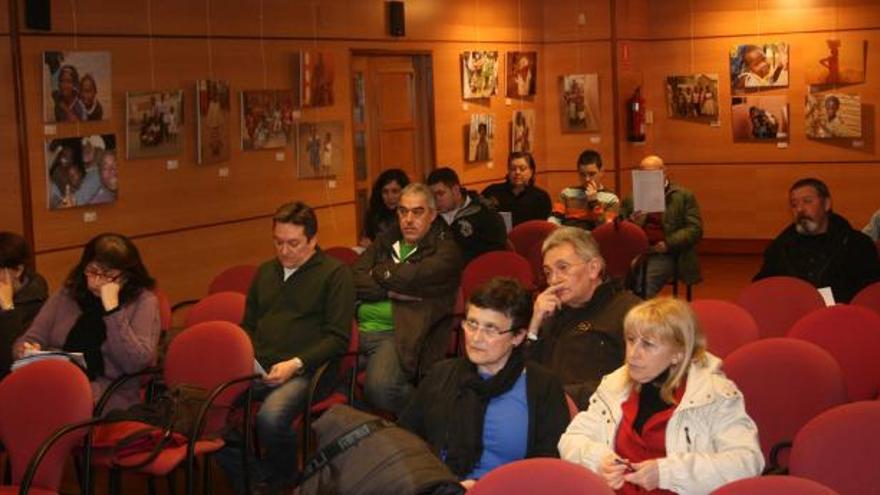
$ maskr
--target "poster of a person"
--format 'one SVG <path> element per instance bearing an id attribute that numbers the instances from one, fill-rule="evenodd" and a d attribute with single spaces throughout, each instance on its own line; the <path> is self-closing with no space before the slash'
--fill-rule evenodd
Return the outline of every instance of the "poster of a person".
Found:
<path id="1" fill-rule="evenodd" d="M 508 52 L 507 56 L 506 75 L 507 87 L 506 96 L 514 98 L 522 98 L 536 95 L 537 52 Z"/>
<path id="2" fill-rule="evenodd" d="M 334 177 L 343 173 L 343 160 L 344 126 L 342 122 L 336 121 L 330 122 L 300 122 L 296 130 L 298 151 L 297 178 L 304 179 Z"/>
<path id="3" fill-rule="evenodd" d="M 809 138 L 819 139 L 842 138 L 861 138 L 862 134 L 861 97 L 856 94 L 836 93 L 814 94 L 807 94 L 805 110 L 806 134 Z"/>
<path id="4" fill-rule="evenodd" d="M 116 154 L 116 136 L 111 134 L 52 139 L 47 140 L 45 150 L 47 195 L 49 209 L 60 209 L 104 203 L 115 202 L 118 194 L 118 162 Z"/>
<path id="5" fill-rule="evenodd" d="M 787 87 L 789 83 L 789 45 L 785 43 L 770 43 L 762 45 L 754 44 L 739 45 L 730 49 L 730 66 L 731 82 L 733 91 L 739 93 L 752 89 L 771 87 Z"/>
<path id="6" fill-rule="evenodd" d="M 44 121 L 48 123 L 76 122 L 110 120 L 112 111 L 111 100 L 112 91 L 111 84 L 111 52 L 67 51 L 48 51 L 43 53 L 43 105 Z"/>

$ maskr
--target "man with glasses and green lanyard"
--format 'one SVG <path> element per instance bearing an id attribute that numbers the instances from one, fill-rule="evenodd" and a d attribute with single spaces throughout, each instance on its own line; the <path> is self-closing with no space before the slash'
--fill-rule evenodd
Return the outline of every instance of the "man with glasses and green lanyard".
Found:
<path id="1" fill-rule="evenodd" d="M 429 187 L 414 182 L 403 189 L 397 209 L 399 224 L 377 237 L 353 266 L 356 294 L 359 301 L 357 316 L 360 333 L 360 350 L 365 355 L 366 369 L 365 396 L 371 406 L 397 414 L 406 405 L 413 388 L 412 384 L 420 370 L 443 357 L 449 335 L 448 331 L 429 332 L 452 312 L 463 265 L 461 253 L 445 221 L 438 218 L 434 196 Z"/>

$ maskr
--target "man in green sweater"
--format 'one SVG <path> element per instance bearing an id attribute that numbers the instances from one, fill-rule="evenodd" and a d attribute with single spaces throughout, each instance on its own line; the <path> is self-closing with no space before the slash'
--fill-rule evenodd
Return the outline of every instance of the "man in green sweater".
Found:
<path id="1" fill-rule="evenodd" d="M 256 420 L 260 443 L 265 449 L 264 459 L 254 463 L 258 468 L 257 477 L 261 493 L 276 493 L 292 485 L 297 471 L 297 440 L 291 423 L 304 409 L 311 374 L 324 363 L 343 354 L 347 349 L 355 308 L 354 287 L 349 268 L 333 258 L 324 254 L 317 245 L 317 219 L 313 210 L 299 201 L 282 205 L 273 216 L 273 240 L 277 257 L 260 266 L 249 290 L 242 327 L 249 333 L 254 346 L 256 359 L 266 372 L 263 381 L 254 385 L 254 399 L 262 401 Z M 238 488 L 243 489 L 239 480 L 233 479 Z"/>

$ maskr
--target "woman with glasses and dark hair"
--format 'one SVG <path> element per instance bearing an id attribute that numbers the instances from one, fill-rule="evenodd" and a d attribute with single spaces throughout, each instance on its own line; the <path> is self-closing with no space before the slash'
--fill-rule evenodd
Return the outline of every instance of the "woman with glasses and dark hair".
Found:
<path id="1" fill-rule="evenodd" d="M 363 247 L 367 247 L 375 240 L 376 236 L 397 225 L 398 221 L 396 210 L 402 191 L 411 181 L 402 169 L 389 169 L 382 172 L 373 184 L 369 201 L 369 207 L 365 215 L 362 238 L 359 244 Z"/>
<path id="2" fill-rule="evenodd" d="M 508 156 L 508 174 L 505 182 L 490 185 L 482 191 L 482 196 L 491 202 L 498 212 L 510 212 L 512 219 L 512 226 L 530 220 L 546 220 L 551 214 L 552 205 L 548 193 L 535 185 L 536 162 L 530 152 L 514 152 Z"/>
<path id="3" fill-rule="evenodd" d="M 470 298 L 463 328 L 466 356 L 439 362 L 420 383 L 411 402 L 399 417 L 399 424 L 425 439 L 462 482 L 465 487 L 498 466 L 525 458 L 536 457 L 559 457 L 556 445 L 570 420 L 561 382 L 548 371 L 533 363 L 524 361 L 521 345 L 526 336 L 532 310 L 531 295 L 513 279 L 495 278 L 476 290 Z"/>
<path id="4" fill-rule="evenodd" d="M 30 268 L 31 251 L 25 239 L 20 235 L 10 232 L 0 232 L 0 377 L 4 376 L 9 370 L 12 360 L 12 343 L 24 333 L 48 297 L 47 285 L 44 279 Z"/>
<path id="5" fill-rule="evenodd" d="M 152 290 L 155 283 L 143 263 L 136 247 L 130 240 L 119 234 L 106 233 L 99 235 L 88 242 L 78 263 L 69 274 L 62 289 L 49 298 L 26 333 L 17 341 L 14 352 L 17 358 L 38 350 L 59 350 L 83 353 L 95 399 L 99 398 L 108 384 L 121 375 L 140 371 L 155 362 L 160 329 L 159 303 Z M 138 382 L 134 380 L 116 392 L 107 408 L 123 408 L 139 401 Z"/>

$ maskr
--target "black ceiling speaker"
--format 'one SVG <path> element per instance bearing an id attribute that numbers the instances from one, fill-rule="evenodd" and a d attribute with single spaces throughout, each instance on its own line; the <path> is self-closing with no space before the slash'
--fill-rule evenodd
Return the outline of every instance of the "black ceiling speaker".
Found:
<path id="1" fill-rule="evenodd" d="M 400 0 L 392 0 L 388 2 L 389 18 L 390 34 L 391 36 L 400 37 L 405 36 L 405 19 L 404 2 Z"/>
<path id="2" fill-rule="evenodd" d="M 51 17 L 50 0 L 26 0 L 25 5 L 25 24 L 27 29 L 44 30 L 51 30 Z"/>

